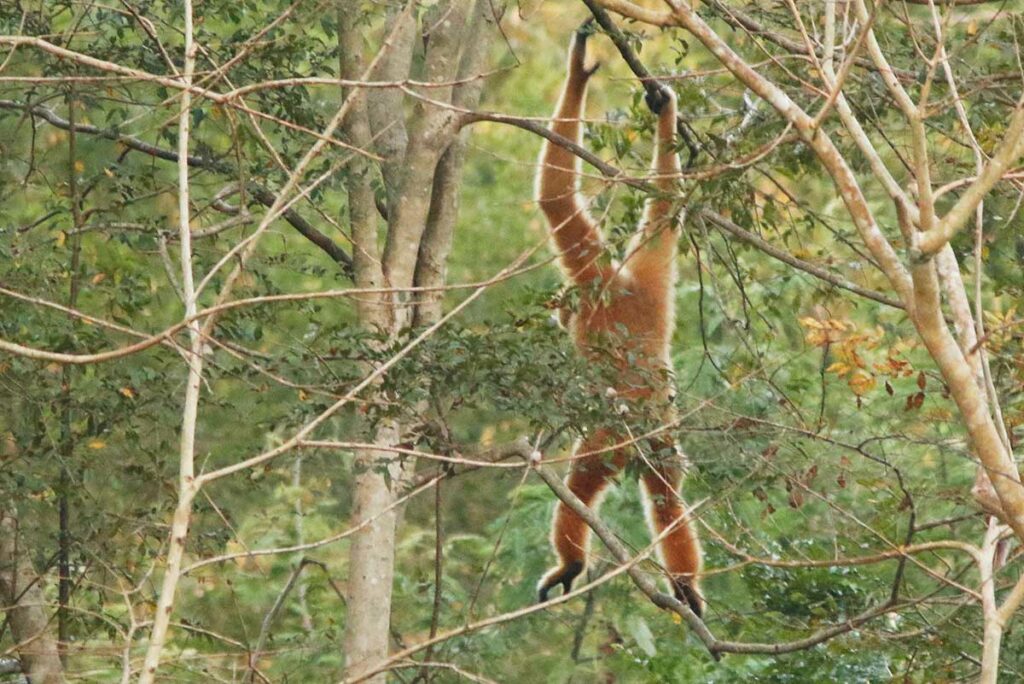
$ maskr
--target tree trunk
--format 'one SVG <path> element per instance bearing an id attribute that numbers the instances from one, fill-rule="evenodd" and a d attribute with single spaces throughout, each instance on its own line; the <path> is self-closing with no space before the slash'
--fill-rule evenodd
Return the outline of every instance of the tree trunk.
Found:
<path id="1" fill-rule="evenodd" d="M 352 524 L 364 526 L 353 535 L 350 548 L 344 644 L 347 678 L 359 677 L 378 665 L 388 656 L 396 526 L 391 484 L 396 478 L 386 452 L 367 451 L 357 455 L 353 485 Z M 373 188 L 374 168 L 364 159 L 357 156 L 349 163 L 346 187 L 348 197 L 347 218 L 352 237 L 355 285 L 361 288 L 381 287 L 383 280 L 378 244 L 378 230 Z M 355 79 L 362 73 L 361 52 L 362 38 L 356 25 L 360 3 L 344 0 L 339 5 L 340 72 L 344 78 Z M 409 11 L 390 18 L 392 44 L 378 66 L 377 77 L 391 78 L 393 71 L 403 69 L 407 73 L 415 23 Z M 368 330 L 386 334 L 392 330 L 394 317 L 387 297 L 369 295 L 358 298 L 357 309 L 360 324 Z M 369 106 L 365 101 L 356 105 L 345 122 L 343 134 L 349 143 L 368 150 L 372 143 Z M 405 150 L 404 126 L 396 123 L 390 134 L 375 142 L 390 161 Z M 396 422 L 381 427 L 373 437 L 376 444 L 393 447 L 399 442 L 400 428 Z M 401 92 L 384 89 L 393 111 L 401 112 Z M 385 676 L 380 674 L 369 682 L 385 682 Z M 386 162 L 385 170 L 393 168 Z"/>
<path id="2" fill-rule="evenodd" d="M 353 536 L 349 554 L 349 574 L 346 598 L 347 607 L 345 637 L 346 677 L 357 677 L 373 669 L 386 659 L 389 651 L 390 619 L 395 552 L 396 523 L 395 492 L 392 485 L 401 479 L 400 466 L 393 451 L 365 451 L 356 458 L 356 474 L 353 485 L 354 497 L 352 524 L 367 524 Z M 375 436 L 375 443 L 384 447 L 397 445 L 400 440 L 399 425 L 391 424 L 381 428 Z M 387 678 L 381 674 L 366 681 L 383 683 Z"/>
<path id="3" fill-rule="evenodd" d="M 25 555 L 20 552 L 18 541 L 18 520 L 12 507 L 0 508 L 0 601 L 4 606 L 23 672 L 32 684 L 61 684 L 65 681 L 57 641 L 52 632 L 52 626 L 40 578 Z"/>

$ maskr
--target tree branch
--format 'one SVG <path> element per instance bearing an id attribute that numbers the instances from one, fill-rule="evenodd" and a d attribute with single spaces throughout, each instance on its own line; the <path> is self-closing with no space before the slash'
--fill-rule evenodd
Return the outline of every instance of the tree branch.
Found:
<path id="1" fill-rule="evenodd" d="M 657 91 L 668 87 L 657 78 L 653 76 L 636 54 L 625 35 L 615 24 L 606 10 L 593 0 L 582 0 L 606 34 L 610 38 L 628 67 L 641 82 L 642 86 L 649 97 L 658 98 Z M 677 116 L 677 129 L 688 149 L 687 168 L 692 165 L 698 152 L 698 147 L 682 117 Z"/>
<path id="2" fill-rule="evenodd" d="M 875 290 L 862 287 L 825 269 L 800 259 L 773 246 L 762 238 L 751 232 L 744 229 L 722 215 L 707 209 L 702 209 L 699 215 L 720 230 L 731 235 L 756 248 L 768 255 L 784 263 L 842 289 L 893 308 L 905 309 L 904 305 L 898 300 Z"/>
<path id="3" fill-rule="evenodd" d="M 877 291 L 861 287 L 822 268 L 791 255 L 741 227 L 722 215 L 709 209 L 702 209 L 699 215 L 723 232 L 728 233 L 761 250 L 772 257 L 835 286 L 891 307 L 905 309 L 902 303 Z M 512 115 L 490 112 L 471 112 L 463 115 L 461 124 L 466 125 L 480 121 L 489 121 L 511 125 L 538 135 L 570 151 L 598 170 L 603 176 L 648 193 L 654 193 L 657 189 L 645 181 L 627 176 L 622 170 L 610 164 L 580 145 L 550 130 L 544 124 Z"/>
<path id="4" fill-rule="evenodd" d="M 61 117 L 49 108 L 39 105 L 31 105 L 11 100 L 0 100 L 0 109 L 18 110 L 39 118 L 60 129 L 105 138 L 152 157 L 173 162 L 179 161 L 177 152 L 147 143 L 133 136 L 122 134 L 110 129 L 104 129 L 88 124 L 73 123 Z M 299 233 L 323 251 L 340 266 L 347 278 L 352 276 L 352 258 L 338 245 L 293 209 L 289 208 L 280 216 Z M 231 168 L 217 160 L 190 154 L 186 159 L 190 167 L 226 174 L 232 173 Z M 252 197 L 268 208 L 278 199 L 276 195 L 266 187 L 251 181 L 246 187 Z"/>
<path id="5" fill-rule="evenodd" d="M 632 555 L 594 511 L 583 503 L 556 474 L 538 464 L 534 470 L 559 499 L 581 518 L 605 544 L 616 561 L 624 565 L 630 564 L 626 572 L 641 591 L 657 606 L 679 614 L 716 659 L 726 653 L 765 654 L 777 655 L 806 649 L 853 630 L 871 620 L 888 612 L 903 607 L 893 594 L 882 602 L 841 623 L 820 630 L 805 638 L 789 642 L 771 643 L 741 642 L 721 640 L 714 636 L 705 623 L 685 604 L 659 590 L 653 580 L 632 563 Z"/>

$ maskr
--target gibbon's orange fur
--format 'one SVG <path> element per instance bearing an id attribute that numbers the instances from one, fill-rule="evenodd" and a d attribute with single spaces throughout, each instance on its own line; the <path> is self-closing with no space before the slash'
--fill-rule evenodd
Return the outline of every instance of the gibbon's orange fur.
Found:
<path id="1" fill-rule="evenodd" d="M 681 167 L 675 147 L 676 98 L 668 88 L 649 88 L 646 102 L 658 117 L 653 167 L 659 195 L 647 200 L 644 216 L 621 264 L 612 262 L 597 226 L 580 201 L 576 190 L 581 161 L 571 152 L 547 140 L 542 148 L 537 190 L 538 202 L 547 219 L 567 277 L 580 289 L 577 309 L 562 317 L 578 348 L 587 358 L 609 362 L 609 346 L 617 378 L 614 394 L 627 405 L 639 402 L 663 420 L 672 420 L 670 340 L 674 325 L 673 293 L 676 276 L 677 208 L 671 198 Z M 670 459 L 647 460 L 642 475 L 649 526 L 655 536 L 674 525 L 661 544 L 661 557 L 678 600 L 686 601 L 699 616 L 704 604 L 697 586 L 702 556 L 698 539 L 678 493 L 683 474 L 681 464 Z M 627 435 L 601 428 L 581 441 L 575 452 L 585 456 L 573 460 L 566 484 L 588 507 L 599 507 L 601 493 L 629 459 L 635 445 L 609 452 L 609 446 L 626 441 Z M 560 583 L 567 593 L 574 579 L 585 570 L 590 530 L 584 521 L 560 501 L 553 519 L 552 544 L 560 562 L 539 583 L 539 600 L 546 601 L 549 590 Z M 581 122 L 588 80 L 597 68 L 585 66 L 588 25 L 576 32 L 569 53 L 567 78 L 550 130 L 580 144 Z M 651 440 L 654 453 L 675 450 L 671 438 Z"/>

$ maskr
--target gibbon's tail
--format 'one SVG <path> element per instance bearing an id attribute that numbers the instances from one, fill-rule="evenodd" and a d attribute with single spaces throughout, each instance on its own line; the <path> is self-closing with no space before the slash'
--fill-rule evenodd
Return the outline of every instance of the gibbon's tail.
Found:
<path id="1" fill-rule="evenodd" d="M 553 239 L 560 253 L 562 264 L 571 279 L 578 284 L 588 283 L 602 275 L 601 260 L 605 250 L 598 228 L 581 202 L 577 192 L 577 179 L 582 164 L 577 156 L 561 146 L 545 140 L 540 157 L 537 181 L 537 200 L 550 225 Z M 587 23 L 576 32 L 569 51 L 567 78 L 549 130 L 579 144 L 582 140 L 581 119 L 588 80 L 599 66 L 585 66 L 587 39 L 592 30 Z"/>

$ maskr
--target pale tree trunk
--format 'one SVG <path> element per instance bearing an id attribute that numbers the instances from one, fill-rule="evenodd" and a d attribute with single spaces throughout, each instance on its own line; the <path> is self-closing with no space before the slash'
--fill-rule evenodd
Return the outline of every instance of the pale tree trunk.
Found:
<path id="1" fill-rule="evenodd" d="M 0 602 L 3 606 L 20 661 L 22 671 L 32 684 L 59 684 L 65 681 L 57 641 L 53 633 L 51 621 L 40 579 L 24 552 L 19 547 L 17 515 L 11 507 L 0 507 Z"/>
<path id="2" fill-rule="evenodd" d="M 178 501 L 173 515 L 161 587 L 149 640 L 139 679 L 140 684 L 150 684 L 155 681 L 163 650 L 167 642 L 171 618 L 187 542 L 193 503 L 198 492 L 195 476 L 195 448 L 203 367 L 203 341 L 199 321 L 194 318 L 198 309 L 196 284 L 193 271 L 192 252 L 189 170 L 188 159 L 190 140 L 191 94 L 187 90 L 182 93 L 178 119 L 178 218 L 182 297 L 187 318 L 192 320 L 187 326 L 190 344 L 186 359 L 188 368 L 182 412 L 178 460 Z M 182 78 L 187 85 L 192 83 L 197 48 L 193 33 L 193 6 L 191 0 L 184 0 L 184 21 L 185 51 Z"/>
<path id="3" fill-rule="evenodd" d="M 1004 625 L 996 598 L 995 583 L 996 560 L 999 550 L 998 542 L 1001 530 L 1006 529 L 994 518 L 990 518 L 978 560 L 979 571 L 981 582 L 981 597 L 983 616 L 983 632 L 981 673 L 979 677 L 979 684 L 994 684 L 998 679 L 1001 641 Z"/>
<path id="4" fill-rule="evenodd" d="M 369 519 L 374 520 L 353 536 L 349 553 L 349 572 L 346 596 L 346 622 L 344 642 L 347 675 L 351 677 L 365 673 L 388 655 L 391 590 L 393 581 L 395 522 L 389 506 L 393 497 L 383 471 L 374 468 L 379 462 L 388 470 L 386 452 L 361 452 L 356 458 L 352 515 L 353 525 Z M 363 157 L 355 156 L 347 169 L 348 218 L 353 244 L 355 287 L 380 287 L 383 281 L 379 257 L 376 212 L 372 184 L 373 168 Z M 342 2 L 339 8 L 340 67 L 342 78 L 356 78 L 362 71 L 360 56 L 361 36 L 355 25 L 359 3 Z M 392 316 L 383 297 L 369 295 L 358 298 L 356 306 L 361 324 L 369 329 L 384 333 L 390 329 Z M 404 25 L 414 26 L 410 13 L 397 16 L 398 24 L 392 35 L 394 43 L 379 65 L 378 73 L 411 52 L 412 31 Z M 342 131 L 348 142 L 362 148 L 370 146 L 371 136 L 366 101 L 354 106 Z M 397 444 L 397 425 L 385 434 L 381 431 L 374 435 L 375 443 L 390 446 Z M 392 143 L 403 134 L 396 126 L 393 137 L 385 137 Z M 383 150 L 386 159 L 397 153 L 394 149 Z"/>
<path id="5" fill-rule="evenodd" d="M 407 126 L 404 94 L 397 88 L 375 88 L 347 120 L 344 135 L 351 144 L 374 151 L 386 160 L 379 167 L 387 194 L 385 235 L 381 251 L 372 182 L 378 170 L 361 158 L 347 167 L 348 221 L 352 233 L 355 285 L 360 288 L 388 286 L 396 289 L 393 294 L 361 298 L 357 304 L 360 324 L 390 340 L 412 323 L 434 322 L 439 318 L 440 297 L 431 298 L 434 306 L 426 318 L 416 315 L 416 298 L 409 296 L 408 288 L 425 280 L 430 286 L 442 285 L 454 225 L 462 154 L 458 115 L 448 106 L 474 107 L 479 98 L 480 82 L 474 79 L 465 86 L 431 87 L 422 93 L 433 102 L 415 100 Z M 352 524 L 360 526 L 350 545 L 345 638 L 346 676 L 355 679 L 379 666 L 388 656 L 397 528 L 402 508 L 397 503 L 413 469 L 412 459 L 398 459 L 388 448 L 403 442 L 405 426 L 390 420 L 372 427 L 372 440 L 383 449 L 357 453 L 353 486 Z M 480 33 L 495 15 L 491 1 L 454 0 L 437 4 L 423 23 L 431 29 L 425 48 L 423 80 L 444 84 L 466 75 L 476 76 L 487 52 L 492 32 Z M 391 41 L 371 77 L 376 81 L 402 81 L 410 77 L 411 58 L 421 37 L 409 6 L 388 16 L 386 33 Z M 342 0 L 339 5 L 339 38 L 342 76 L 351 79 L 360 76 L 363 38 L 357 24 L 361 2 Z M 419 268 L 424 254 L 429 255 L 430 268 Z M 380 673 L 367 681 L 383 682 L 386 676 Z"/>

